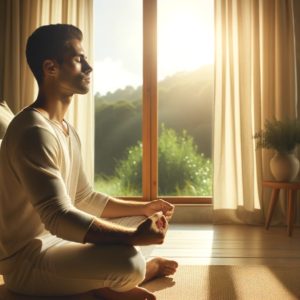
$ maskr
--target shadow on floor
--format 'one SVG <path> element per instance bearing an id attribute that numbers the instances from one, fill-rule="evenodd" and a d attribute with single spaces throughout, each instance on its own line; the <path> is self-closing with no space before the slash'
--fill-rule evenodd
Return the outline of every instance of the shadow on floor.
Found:
<path id="1" fill-rule="evenodd" d="M 290 291 L 288 292 L 296 298 L 294 299 L 300 299 L 300 289 L 299 284 L 300 272 L 300 268 L 298 267 L 279 267 L 273 266 L 275 267 L 270 268 L 270 270 L 277 279 L 280 284 L 287 290 Z"/>
<path id="2" fill-rule="evenodd" d="M 173 278 L 167 277 L 162 277 L 164 278 L 159 278 L 151 281 L 142 285 L 142 287 L 146 288 L 147 289 L 151 292 L 155 293 L 155 292 L 170 288 L 174 286 L 175 284 L 175 282 Z"/>

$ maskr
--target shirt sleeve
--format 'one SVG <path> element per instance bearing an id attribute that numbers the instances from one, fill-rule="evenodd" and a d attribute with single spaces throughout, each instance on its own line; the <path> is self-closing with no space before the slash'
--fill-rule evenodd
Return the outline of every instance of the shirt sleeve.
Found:
<path id="1" fill-rule="evenodd" d="M 75 206 L 80 209 L 86 212 L 95 216 L 100 217 L 107 203 L 111 197 L 103 193 L 95 192 L 89 183 L 84 172 L 81 158 L 80 168 L 77 187 L 75 202 Z"/>
<path id="2" fill-rule="evenodd" d="M 86 234 L 90 226 L 94 219 L 94 216 L 81 211 L 74 206 L 67 192 L 66 187 L 60 172 L 58 163 L 61 155 L 59 145 L 56 136 L 51 132 L 45 128 L 36 126 L 26 130 L 17 144 L 14 157 L 12 163 L 15 167 L 16 173 L 28 197 L 37 211 L 46 228 L 54 235 L 67 240 L 83 243 Z"/>

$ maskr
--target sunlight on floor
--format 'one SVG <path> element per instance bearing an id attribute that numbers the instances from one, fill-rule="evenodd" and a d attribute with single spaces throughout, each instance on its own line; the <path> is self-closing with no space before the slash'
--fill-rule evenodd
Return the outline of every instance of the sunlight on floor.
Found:
<path id="1" fill-rule="evenodd" d="M 299 255 L 300 243 L 300 228 L 295 228 L 292 238 L 286 235 L 286 226 L 276 227 L 273 226 L 270 230 L 265 230 L 265 228 L 260 226 L 245 226 L 223 225 L 201 224 L 171 224 L 163 245 L 142 247 L 142 251 L 147 258 L 159 256 L 177 260 L 182 265 L 259 265 L 282 266 L 300 266 L 300 259 Z"/>
<path id="2" fill-rule="evenodd" d="M 208 226 L 211 228 L 206 228 L 206 226 L 184 225 L 171 225 L 167 234 L 163 245 L 149 246 L 145 247 L 141 247 L 142 251 L 146 258 L 151 257 L 160 256 L 177 260 L 181 264 L 210 264 L 211 260 L 212 252 L 212 248 L 214 237 L 214 232 L 211 226 Z"/>

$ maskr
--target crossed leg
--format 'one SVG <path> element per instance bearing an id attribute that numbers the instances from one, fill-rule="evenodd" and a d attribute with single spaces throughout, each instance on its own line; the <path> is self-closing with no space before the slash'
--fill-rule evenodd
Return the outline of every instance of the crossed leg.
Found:
<path id="1" fill-rule="evenodd" d="M 156 299 L 155 295 L 147 290 L 139 286 L 137 286 L 130 290 L 125 292 L 116 292 L 108 288 L 98 289 L 100 290 L 95 291 L 95 296 L 99 297 L 106 300 L 120 300 L 118 299 L 127 300 L 152 300 Z M 171 275 L 175 273 L 178 266 L 178 264 L 176 261 L 170 260 L 160 257 L 155 257 L 147 262 L 146 267 L 146 274 L 144 279 L 141 284 L 149 281 L 155 278 Z"/>
<path id="2" fill-rule="evenodd" d="M 34 240 L 20 255 L 18 261 L 18 267 L 14 268 L 13 272 L 3 277 L 9 290 L 22 294 L 36 296 L 57 296 L 78 294 L 97 290 L 98 295 L 105 299 L 153 300 L 156 297 L 151 293 L 138 285 L 143 282 L 148 281 L 156 277 L 169 275 L 175 272 L 178 263 L 161 258 L 154 258 L 146 263 L 142 255 L 135 247 L 118 245 L 101 246 L 87 245 L 83 245 L 61 240 L 49 235 L 49 238 L 38 239 Z"/>

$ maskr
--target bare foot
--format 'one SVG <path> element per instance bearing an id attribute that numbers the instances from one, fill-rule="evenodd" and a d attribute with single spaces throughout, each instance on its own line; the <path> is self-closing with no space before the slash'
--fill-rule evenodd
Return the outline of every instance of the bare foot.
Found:
<path id="1" fill-rule="evenodd" d="M 104 288 L 97 290 L 94 292 L 94 296 L 100 299 L 107 300 L 121 300 L 119 299 L 126 300 L 155 300 L 156 298 L 154 294 L 143 288 L 139 287 L 136 287 L 131 290 L 124 292 L 117 292 L 112 290 L 108 288 Z"/>
<path id="2" fill-rule="evenodd" d="M 161 257 L 157 257 L 147 262 L 146 271 L 146 275 L 144 281 L 141 283 L 144 283 L 150 280 L 158 277 L 162 277 L 172 275 L 175 273 L 178 266 L 177 262 L 173 260 L 169 260 Z"/>

